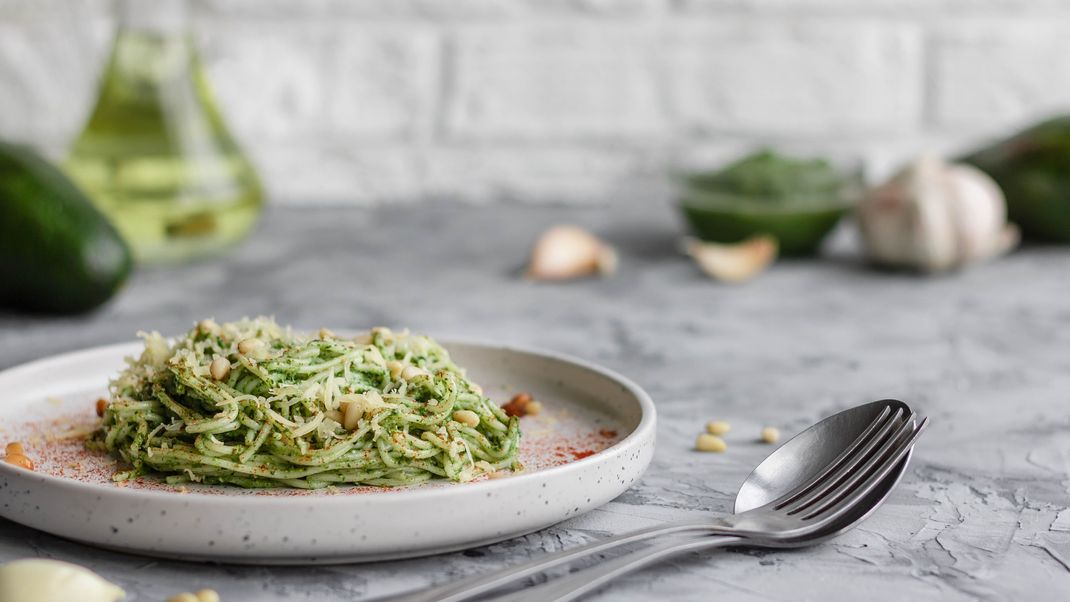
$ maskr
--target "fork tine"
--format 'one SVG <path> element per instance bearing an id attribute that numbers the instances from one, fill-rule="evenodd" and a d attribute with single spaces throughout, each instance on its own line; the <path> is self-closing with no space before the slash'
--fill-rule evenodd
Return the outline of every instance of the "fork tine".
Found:
<path id="1" fill-rule="evenodd" d="M 905 423 L 879 452 L 847 483 L 837 490 L 834 495 L 828 496 L 818 507 L 810 509 L 802 519 L 809 520 L 820 517 L 822 521 L 833 520 L 845 511 L 849 509 L 890 473 L 900 461 L 909 451 L 928 424 L 928 417 L 924 418 L 915 429 L 913 416 Z"/>
<path id="2" fill-rule="evenodd" d="M 804 484 L 795 488 L 788 493 L 774 501 L 772 505 L 773 509 L 778 510 L 806 495 L 824 482 L 827 477 L 834 473 L 843 462 L 847 461 L 872 438 L 874 432 L 879 430 L 887 421 L 892 412 L 890 406 L 885 406 L 881 412 L 851 444 L 833 460 L 816 476 Z M 896 413 L 897 417 L 901 410 Z"/>
<path id="3" fill-rule="evenodd" d="M 790 515 L 795 514 L 822 500 L 831 492 L 837 490 L 842 482 L 850 477 L 857 468 L 869 459 L 878 448 L 888 440 L 889 435 L 901 426 L 900 420 L 904 410 L 900 409 L 874 433 L 857 452 L 853 454 L 838 466 L 836 470 L 823 480 L 819 486 L 813 488 L 807 494 L 788 505 L 780 507 Z M 907 418 L 907 422 L 912 422 L 914 415 L 912 411 Z"/>

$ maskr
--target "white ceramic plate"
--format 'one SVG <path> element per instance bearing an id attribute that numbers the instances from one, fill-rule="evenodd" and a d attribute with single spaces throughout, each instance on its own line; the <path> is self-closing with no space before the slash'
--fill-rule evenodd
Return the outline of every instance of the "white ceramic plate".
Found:
<path id="1" fill-rule="evenodd" d="M 454 359 L 495 401 L 503 402 L 520 390 L 531 393 L 545 405 L 541 415 L 522 418 L 521 458 L 528 470 L 516 476 L 461 484 L 435 483 L 400 489 L 354 487 L 310 492 L 290 489 L 246 490 L 222 486 L 170 486 L 149 476 L 122 487 L 109 480 L 116 467 L 107 456 L 84 450 L 80 440 L 95 423 L 94 401 L 105 394 L 107 380 L 123 367 L 123 357 L 140 351 L 140 342 L 96 348 L 29 363 L 0 373 L 0 443 L 19 440 L 36 464 L 33 472 L 0 462 L 0 516 L 60 536 L 108 548 L 157 556 L 239 563 L 287 564 L 367 561 L 432 554 L 486 544 L 534 531 L 598 507 L 619 495 L 640 477 L 653 457 L 656 412 L 648 395 L 632 382 L 608 370 L 557 354 L 470 343 L 446 343 Z"/>

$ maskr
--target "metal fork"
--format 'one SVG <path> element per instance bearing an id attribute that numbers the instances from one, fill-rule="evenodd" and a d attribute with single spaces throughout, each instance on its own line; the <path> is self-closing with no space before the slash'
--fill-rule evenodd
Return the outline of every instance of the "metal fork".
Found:
<path id="1" fill-rule="evenodd" d="M 582 546 L 541 557 L 520 565 L 415 592 L 384 598 L 380 602 L 459 602 L 568 562 L 621 546 L 663 535 L 686 533 L 720 534 L 730 536 L 715 539 L 725 545 L 739 542 L 745 537 L 754 545 L 776 545 L 776 534 L 770 539 L 769 533 L 779 534 L 784 546 L 793 538 L 821 528 L 842 514 L 863 495 L 862 489 L 879 481 L 878 475 L 886 475 L 898 460 L 885 462 L 880 459 L 889 453 L 889 447 L 906 432 L 914 432 L 910 441 L 892 454 L 901 459 L 926 423 L 914 431 L 914 412 L 901 422 L 902 407 L 893 413 L 887 406 L 868 427 L 815 477 L 771 503 L 751 511 L 718 519 L 657 526 L 601 540 Z M 871 470 L 878 469 L 873 478 L 858 484 L 866 469 Z M 706 536 L 701 542 L 689 542 L 694 545 L 708 546 L 715 540 Z M 858 486 L 857 495 L 846 496 L 852 486 Z M 673 553 L 667 547 L 664 554 Z M 653 547 L 642 552 L 653 552 Z"/>
<path id="2" fill-rule="evenodd" d="M 724 546 L 741 545 L 761 547 L 796 547 L 815 543 L 828 537 L 830 525 L 833 535 L 840 533 L 835 524 L 888 475 L 908 453 L 928 423 L 928 417 L 915 427 L 912 412 L 889 436 L 889 432 L 896 419 L 888 422 L 854 454 L 844 458 L 838 469 L 826 471 L 813 482 L 761 508 L 720 519 L 716 534 L 671 541 L 627 554 L 604 563 L 543 584 L 493 599 L 499 602 L 565 602 L 595 590 L 613 579 L 673 555 Z"/>

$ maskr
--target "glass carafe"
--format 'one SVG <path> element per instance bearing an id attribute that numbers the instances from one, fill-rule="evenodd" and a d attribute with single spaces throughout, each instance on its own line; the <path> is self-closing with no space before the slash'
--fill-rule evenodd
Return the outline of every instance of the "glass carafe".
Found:
<path id="1" fill-rule="evenodd" d="M 186 0 L 120 0 L 119 26 L 93 111 L 83 132 L 74 144 L 66 164 L 68 173 L 115 223 L 142 262 L 178 261 L 214 253 L 240 240 L 256 221 L 261 209 L 262 191 L 257 175 L 226 128 L 211 93 L 190 33 Z"/>

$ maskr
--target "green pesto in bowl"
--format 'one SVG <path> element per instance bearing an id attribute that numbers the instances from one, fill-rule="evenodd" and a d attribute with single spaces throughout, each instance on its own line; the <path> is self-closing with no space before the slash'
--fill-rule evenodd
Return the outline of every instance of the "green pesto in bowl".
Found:
<path id="1" fill-rule="evenodd" d="M 803 256 L 815 254 L 823 241 L 858 198 L 862 189 L 861 176 L 857 169 L 851 172 L 835 167 L 824 159 L 804 159 L 785 156 L 771 151 L 760 151 L 716 171 L 685 174 L 681 179 L 682 189 L 679 198 L 679 205 L 694 235 L 703 240 L 721 243 L 737 243 L 757 235 L 770 235 L 777 239 L 781 256 Z"/>

